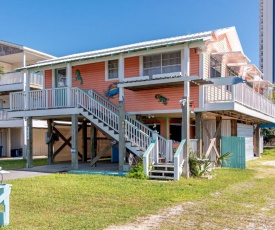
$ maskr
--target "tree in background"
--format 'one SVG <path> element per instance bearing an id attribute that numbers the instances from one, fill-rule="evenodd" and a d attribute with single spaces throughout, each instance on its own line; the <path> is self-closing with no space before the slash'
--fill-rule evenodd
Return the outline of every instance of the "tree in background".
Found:
<path id="1" fill-rule="evenodd" d="M 275 129 L 273 128 L 264 128 L 261 130 L 264 140 L 264 145 L 274 145 L 275 143 L 274 144 L 275 140 Z"/>
<path id="2" fill-rule="evenodd" d="M 2 66 L 0 66 L 0 76 L 4 74 L 4 67 Z"/>

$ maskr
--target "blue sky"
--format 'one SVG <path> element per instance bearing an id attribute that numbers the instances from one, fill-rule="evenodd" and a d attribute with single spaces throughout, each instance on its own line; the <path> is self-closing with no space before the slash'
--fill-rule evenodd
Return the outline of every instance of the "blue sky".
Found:
<path id="1" fill-rule="evenodd" d="M 225 27 L 236 26 L 237 31 L 243 47 L 244 53 L 250 58 L 252 62 L 258 66 L 258 34 L 259 16 L 258 12 L 259 0 L 23 0 L 1 1 L 0 28 L 0 39 L 22 45 L 48 53 L 57 56 L 62 56 L 75 53 L 82 52 L 151 40 L 217 29 Z"/>

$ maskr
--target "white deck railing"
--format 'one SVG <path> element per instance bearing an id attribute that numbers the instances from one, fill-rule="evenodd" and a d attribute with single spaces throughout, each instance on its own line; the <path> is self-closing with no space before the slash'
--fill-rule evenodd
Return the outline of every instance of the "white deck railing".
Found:
<path id="1" fill-rule="evenodd" d="M 16 118 L 10 118 L 8 115 L 8 109 L 1 109 L 0 112 L 0 121 L 16 120 L 19 120 Z"/>
<path id="2" fill-rule="evenodd" d="M 24 76 L 22 72 L 13 72 L 9 73 L 5 73 L 4 75 L 0 76 L 0 85 L 4 85 L 15 84 L 23 83 L 24 77 L 22 76 Z M 38 87 L 42 87 L 43 85 L 43 75 L 38 73 L 30 73 L 30 85 L 36 86 Z"/>
<path id="3" fill-rule="evenodd" d="M 81 107 L 114 130 L 118 132 L 119 108 L 94 91 L 90 90 L 86 92 L 78 88 L 56 88 L 54 89 L 33 90 L 27 93 L 25 92 L 16 92 L 10 94 L 10 110 L 13 111 L 47 109 Z M 144 151 L 149 147 L 153 139 L 156 139 L 159 154 L 165 154 L 166 159 L 170 161 L 172 160 L 172 144 L 170 140 L 168 140 L 157 134 L 145 125 L 135 119 L 130 115 L 126 113 L 125 118 L 125 138 Z"/>
<path id="4" fill-rule="evenodd" d="M 247 85 L 242 83 L 234 85 L 211 86 L 204 86 L 204 103 L 207 104 L 215 103 L 232 102 L 237 102 L 242 105 L 257 111 L 273 117 L 275 116 L 275 104 L 267 98 L 261 94 L 257 92 Z"/>

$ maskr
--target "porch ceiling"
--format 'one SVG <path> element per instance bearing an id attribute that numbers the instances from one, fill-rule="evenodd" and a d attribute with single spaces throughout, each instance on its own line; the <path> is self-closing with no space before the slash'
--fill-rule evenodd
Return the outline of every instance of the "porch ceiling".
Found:
<path id="1" fill-rule="evenodd" d="M 260 117 L 254 117 L 244 114 L 238 112 L 233 110 L 224 110 L 222 111 L 213 111 L 210 113 L 208 114 L 212 114 L 211 116 L 209 115 L 209 117 L 217 115 L 221 115 L 222 116 L 226 119 L 226 118 L 231 119 L 235 119 L 240 120 L 244 122 L 250 122 L 254 124 L 268 123 L 270 123 Z"/>
<path id="2" fill-rule="evenodd" d="M 201 78 L 197 76 L 184 77 L 182 76 L 175 76 L 171 77 L 167 77 L 159 79 L 152 79 L 139 81 L 137 80 L 130 82 L 120 82 L 117 87 L 122 87 L 129 90 L 136 91 L 153 89 L 166 88 L 173 88 L 181 86 L 182 86 L 183 88 L 185 80 L 190 82 L 190 86 L 198 86 L 208 84 L 212 84 L 213 82 Z"/>

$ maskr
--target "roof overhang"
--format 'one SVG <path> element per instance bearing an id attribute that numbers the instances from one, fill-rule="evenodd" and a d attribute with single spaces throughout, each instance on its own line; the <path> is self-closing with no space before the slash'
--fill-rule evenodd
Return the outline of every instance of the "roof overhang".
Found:
<path id="1" fill-rule="evenodd" d="M 10 64 L 22 63 L 23 57 L 23 52 L 25 55 L 26 61 L 29 62 L 35 62 L 43 60 L 56 58 L 56 57 L 27 47 L 3 41 L 0 40 L 0 49 L 1 47 L 0 54 L 0 62 L 2 62 Z"/>
<path id="2" fill-rule="evenodd" d="M 247 81 L 247 83 L 255 88 L 263 89 L 272 90 L 274 89 L 274 84 L 271 83 L 271 82 L 264 80 L 259 80 L 261 81 L 257 80 L 259 81 Z"/>
<path id="3" fill-rule="evenodd" d="M 208 79 L 204 79 L 200 77 L 196 76 L 182 77 L 184 76 L 170 76 L 172 77 L 167 77 L 159 79 L 155 79 L 137 80 L 133 81 L 121 82 L 118 83 L 118 87 L 123 88 L 134 91 L 145 90 L 153 89 L 166 88 L 170 88 L 179 87 L 183 86 L 184 82 L 188 81 L 190 82 L 190 86 L 198 86 L 208 84 L 212 84 L 213 82 L 212 81 Z"/>
<path id="4" fill-rule="evenodd" d="M 212 31 L 208 31 L 206 32 L 198 33 L 175 37 L 163 39 L 154 40 L 150 41 L 137 43 L 129 45 L 122 46 L 106 49 L 99 50 L 71 55 L 58 58 L 54 59 L 55 60 L 42 61 L 34 65 L 31 65 L 24 68 L 20 68 L 19 70 L 26 69 L 39 68 L 49 66 L 56 65 L 64 63 L 94 59 L 110 56 L 114 56 L 123 53 L 128 53 L 159 48 L 162 47 L 167 47 L 187 43 L 199 42 L 203 42 L 212 38 Z"/>
<path id="5" fill-rule="evenodd" d="M 258 78 L 262 78 L 260 77 L 264 75 L 263 74 L 254 64 L 236 63 L 230 63 L 226 65 L 229 67 L 235 72 L 239 74 L 239 76 L 243 76 L 244 74 L 248 74 L 249 76 L 254 78 L 257 79 L 256 75 Z"/>
<path id="6" fill-rule="evenodd" d="M 222 52 L 212 53 L 211 56 L 216 59 L 216 60 L 220 62 L 229 65 L 227 64 L 236 63 L 246 63 L 250 62 L 250 60 L 243 52 L 239 51 L 234 51 L 236 52 Z"/>

